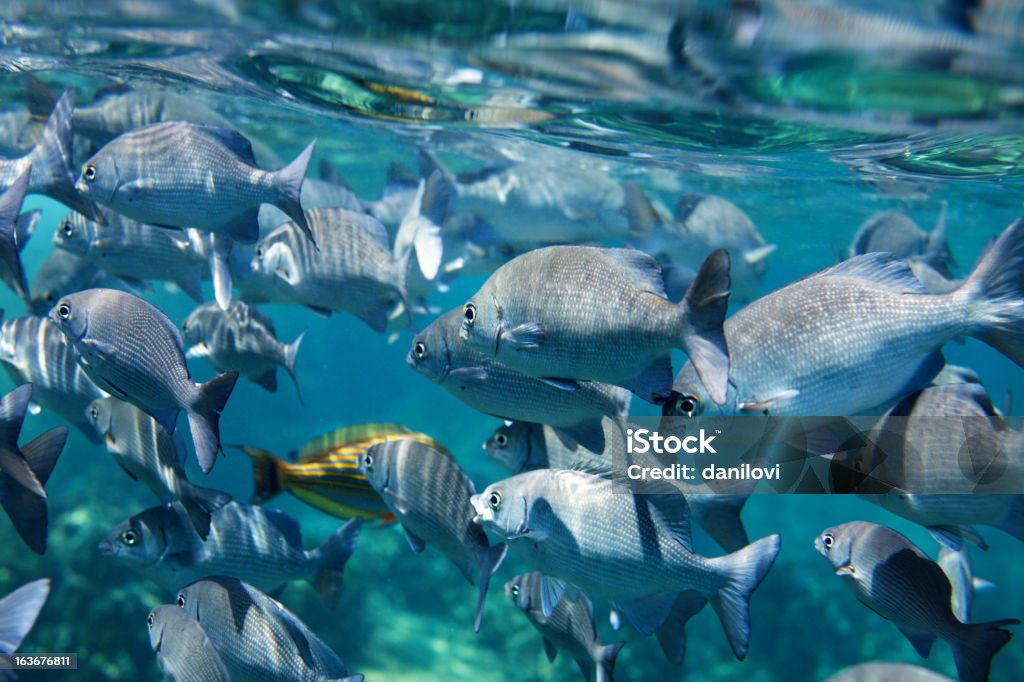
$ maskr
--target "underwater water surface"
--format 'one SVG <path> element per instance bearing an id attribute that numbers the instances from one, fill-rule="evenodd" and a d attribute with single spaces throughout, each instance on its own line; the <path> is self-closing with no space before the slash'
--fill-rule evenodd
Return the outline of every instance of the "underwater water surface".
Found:
<path id="1" fill-rule="evenodd" d="M 24 76 L 30 73 L 56 94 L 69 87 L 83 106 L 112 86 L 169 91 L 206 106 L 287 163 L 316 137 L 314 163 L 328 161 L 361 199 L 374 201 L 385 191 L 392 162 L 416 169 L 420 150 L 430 150 L 458 174 L 512 162 L 523 188 L 568 185 L 595 214 L 612 210 L 606 187 L 632 181 L 665 207 L 687 193 L 715 194 L 741 207 L 774 250 L 755 291 L 759 296 L 839 261 L 861 223 L 880 210 L 903 210 L 928 232 L 943 212 L 956 276 L 965 276 L 991 239 L 1024 213 L 1024 10 L 1006 2 L 997 16 L 949 17 L 926 1 L 888 7 L 888 3 L 766 3 L 748 35 L 736 28 L 743 18 L 726 3 L 528 0 L 513 2 L 266 2 L 227 0 L 157 2 L 0 0 L 0 109 L 12 113 L 25 111 Z M 684 665 L 667 664 L 654 638 L 611 628 L 606 601 L 593 600 L 602 642 L 628 639 L 615 668 L 617 680 L 820 680 L 847 666 L 874 660 L 909 662 L 956 677 L 950 649 L 939 642 L 925 661 L 895 627 L 856 602 L 812 545 L 823 528 L 855 519 L 890 525 L 934 557 L 938 546 L 924 529 L 851 495 L 752 495 L 741 515 L 750 539 L 780 533 L 782 552 L 752 600 L 750 652 L 737 662 L 711 608 L 689 622 Z M 306 583 L 291 583 L 279 598 L 355 671 L 372 680 L 526 681 L 579 679 L 580 673 L 567 653 L 548 663 L 540 637 L 502 591 L 503 582 L 531 568 L 511 552 L 492 580 L 481 632 L 472 631 L 477 592 L 435 548 L 414 555 L 398 527 L 366 524 L 346 572 L 340 604 L 329 612 Z M 140 680 L 161 678 L 146 630 L 146 614 L 175 595 L 97 549 L 98 542 L 123 520 L 157 502 L 147 489 L 125 476 L 106 451 L 73 429 L 47 489 L 50 521 L 47 553 L 30 553 L 6 520 L 0 521 L 0 594 L 39 577 L 52 578 L 52 594 L 21 651 L 78 653 L 77 671 L 19 672 L 20 680 Z M 318 435 L 347 424 L 395 421 L 444 443 L 480 490 L 509 475 L 480 448 L 502 420 L 474 410 L 406 365 L 412 334 L 404 329 L 392 340 L 345 312 L 325 318 L 305 308 L 272 302 L 263 306 L 286 343 L 305 332 L 296 367 L 304 406 L 282 371 L 276 394 L 240 380 L 220 420 L 222 443 L 252 445 L 283 456 Z M 974 572 L 997 587 L 977 593 L 973 619 L 1024 618 L 1024 552 L 1018 539 L 986 527 L 987 552 L 971 546 Z M 997 407 L 1019 416 L 1024 395 L 1024 370 L 975 338 L 945 346 L 946 362 L 973 368 Z M 208 475 L 188 461 L 189 478 L 247 503 L 252 494 L 251 462 L 229 446 Z M 22 256 L 30 280 L 54 248 L 51 240 L 68 209 L 52 199 L 32 194 L 23 209 L 42 209 L 42 218 Z M 307 550 L 325 540 L 342 522 L 283 494 L 266 503 L 298 518 Z M 427 298 L 433 312 L 416 319 L 417 329 L 469 299 L 487 277 L 470 273 Z M 157 281 L 145 296 L 179 325 L 196 305 L 175 287 Z M 1019 680 L 1024 665 L 1021 629 L 994 659 L 990 680 Z M 65 421 L 46 410 L 26 419 L 23 441 Z M 26 304 L 6 288 L 0 294 L 5 319 L 26 314 Z M 215 376 L 208 363 L 192 358 L 188 364 L 197 382 Z M 631 414 L 655 417 L 661 409 L 633 397 Z M 722 551 L 698 529 L 695 548 L 708 556 Z M 672 367 L 678 371 L 686 357 L 675 350 Z"/>

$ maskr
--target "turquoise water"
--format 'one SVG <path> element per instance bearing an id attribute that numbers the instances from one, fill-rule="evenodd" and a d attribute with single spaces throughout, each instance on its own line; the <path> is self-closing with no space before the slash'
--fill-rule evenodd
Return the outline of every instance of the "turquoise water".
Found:
<path id="1" fill-rule="evenodd" d="M 960 49 L 881 50 L 886 35 L 868 31 L 854 49 L 814 24 L 786 25 L 779 12 L 769 12 L 766 33 L 747 50 L 711 31 L 694 35 L 692 60 L 722 85 L 708 96 L 666 45 L 675 20 L 698 16 L 692 3 L 557 3 L 247 3 L 216 0 L 194 4 L 98 3 L 4 3 L 0 52 L 0 100 L 9 111 L 23 107 L 18 72 L 30 71 L 56 91 L 74 86 L 79 104 L 113 81 L 188 94 L 288 160 L 317 136 L 316 160 L 329 160 L 364 200 L 380 196 L 392 160 L 415 168 L 418 146 L 434 149 L 456 170 L 472 170 L 511 150 L 517 158 L 549 161 L 568 172 L 634 180 L 669 207 L 685 192 L 717 193 L 742 207 L 777 251 L 769 257 L 761 294 L 834 263 L 861 223 L 876 211 L 900 208 L 929 230 L 945 201 L 950 247 L 962 276 L 989 240 L 1024 211 L 1024 75 L 1019 66 L 1024 21 L 1016 14 L 978 26 Z M 689 623 L 687 660 L 681 669 L 666 664 L 655 640 L 610 630 L 606 603 L 596 603 L 603 640 L 629 638 L 616 667 L 617 679 L 819 680 L 849 664 L 878 659 L 918 663 L 954 677 L 949 648 L 939 643 L 924 662 L 894 627 L 857 603 L 811 546 L 815 535 L 828 526 L 857 518 L 891 525 L 933 555 L 937 547 L 924 530 L 855 498 L 754 495 L 742 514 L 751 539 L 780 532 L 783 551 L 753 600 L 750 654 L 736 662 L 710 608 Z M 471 631 L 476 592 L 440 553 L 412 554 L 398 528 L 364 529 L 336 612 L 327 612 L 306 584 L 291 584 L 281 599 L 356 672 L 371 680 L 572 680 L 580 674 L 566 654 L 548 664 L 539 636 L 503 594 L 502 583 L 529 567 L 511 555 L 493 578 L 481 633 Z M 99 553 L 95 545 L 121 520 L 156 503 L 148 491 L 126 478 L 105 451 L 73 431 L 49 486 L 49 549 L 44 557 L 29 553 L 6 521 L 0 521 L 0 594 L 43 575 L 53 579 L 53 593 L 22 650 L 79 653 L 78 672 L 21 675 L 22 679 L 140 680 L 160 678 L 144 625 L 147 612 L 175 595 Z M 479 448 L 500 421 L 477 413 L 406 366 L 409 333 L 391 343 L 348 314 L 324 319 L 302 308 L 265 305 L 285 342 L 306 331 L 297 366 L 306 406 L 300 407 L 284 375 L 276 395 L 243 380 L 234 391 L 221 422 L 222 442 L 251 444 L 282 455 L 336 426 L 371 421 L 399 422 L 446 444 L 480 489 L 506 475 Z M 983 529 L 990 550 L 971 549 L 976 574 L 999 586 L 975 599 L 976 621 L 1024 615 L 1022 547 L 995 529 Z M 996 404 L 1021 414 L 1024 371 L 979 341 L 946 347 L 947 361 L 975 368 Z M 252 491 L 249 460 L 230 448 L 207 477 L 189 462 L 191 479 L 247 501 Z M 23 256 L 30 278 L 53 247 L 50 240 L 66 208 L 35 195 L 24 206 L 43 209 L 43 218 Z M 284 495 L 268 503 L 300 519 L 307 549 L 325 539 L 341 523 Z M 1018 635 L 994 659 L 991 680 L 1017 679 L 1024 668 L 1024 641 Z M 179 324 L 195 305 L 158 282 L 148 298 Z M 429 301 L 442 311 L 461 305 L 485 279 L 467 276 Z M 964 36 L 918 2 L 902 8 L 912 25 Z M 45 412 L 27 419 L 24 440 L 63 422 Z M 0 296 L 7 318 L 23 314 L 23 303 L 5 289 Z M 196 381 L 214 376 L 208 364 L 189 362 Z M 698 532 L 697 549 L 712 556 L 719 548 Z M 657 415 L 656 407 L 634 400 L 634 415 Z M 881 11 L 877 4 L 849 11 Z"/>

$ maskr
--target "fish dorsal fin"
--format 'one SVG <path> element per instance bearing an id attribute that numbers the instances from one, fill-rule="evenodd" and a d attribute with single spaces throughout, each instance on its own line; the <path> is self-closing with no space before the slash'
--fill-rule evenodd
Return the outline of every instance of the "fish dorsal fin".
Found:
<path id="1" fill-rule="evenodd" d="M 930 293 L 915 276 L 906 261 L 897 258 L 891 254 L 873 252 L 856 256 L 831 267 L 808 276 L 805 280 L 827 277 L 840 276 L 857 277 L 894 288 L 901 293 L 922 294 Z"/>
<path id="2" fill-rule="evenodd" d="M 34 623 L 46 600 L 50 590 L 50 579 L 44 578 L 22 586 L 0 599 L 0 654 L 8 655 L 17 650 Z"/>
<path id="3" fill-rule="evenodd" d="M 345 447 L 362 448 L 368 447 L 376 442 L 399 439 L 409 439 L 426 445 L 451 458 L 450 452 L 442 445 L 427 435 L 415 432 L 401 425 L 389 423 L 367 423 L 343 427 L 324 434 L 308 442 L 298 450 L 297 460 L 301 461 L 331 453 Z"/>
<path id="4" fill-rule="evenodd" d="M 299 449 L 296 458 L 301 461 L 310 457 L 322 455 L 333 451 L 338 448 L 376 437 L 384 437 L 409 434 L 413 432 L 402 425 L 388 423 L 365 423 L 345 426 L 323 434 L 309 441 Z"/>
<path id="5" fill-rule="evenodd" d="M 251 143 L 246 137 L 237 131 L 228 128 L 217 126 L 195 125 L 200 134 L 205 135 L 227 148 L 246 164 L 258 168 Z"/>
<path id="6" fill-rule="evenodd" d="M 113 96 L 122 95 L 133 91 L 132 87 L 126 83 L 122 82 L 117 82 L 107 85 L 101 86 L 94 92 L 93 99 L 91 104 L 97 104 L 105 99 Z"/>
<path id="7" fill-rule="evenodd" d="M 692 551 L 691 527 L 689 506 L 684 495 L 680 492 L 667 492 L 658 494 L 638 495 L 635 499 L 646 502 L 656 524 L 666 531 L 688 551 Z"/>
<path id="8" fill-rule="evenodd" d="M 301 527 L 298 522 L 292 517 L 284 512 L 277 510 L 259 508 L 265 516 L 267 520 L 276 530 L 282 534 L 288 544 L 302 549 Z"/>
<path id="9" fill-rule="evenodd" d="M 399 162 L 393 162 L 388 165 L 386 184 L 410 187 L 417 186 L 418 180 L 415 172 Z"/>
<path id="10" fill-rule="evenodd" d="M 628 278 L 639 288 L 663 298 L 666 296 L 661 268 L 655 259 L 643 252 L 633 249 L 603 248 L 599 250 L 608 258 L 621 264 Z"/>

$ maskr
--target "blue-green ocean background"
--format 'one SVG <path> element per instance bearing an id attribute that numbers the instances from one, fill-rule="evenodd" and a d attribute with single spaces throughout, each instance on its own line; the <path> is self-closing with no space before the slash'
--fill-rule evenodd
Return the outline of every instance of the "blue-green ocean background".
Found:
<path id="1" fill-rule="evenodd" d="M 904 116 L 904 90 L 929 74 L 921 64 L 881 73 L 873 64 L 823 56 L 791 66 L 800 72 L 750 76 L 749 91 L 773 106 L 736 113 L 710 106 L 683 107 L 672 101 L 616 98 L 612 89 L 577 87 L 574 105 L 547 97 L 527 106 L 552 115 L 543 125 L 515 121 L 480 127 L 461 115 L 489 90 L 541 88 L 544 72 L 504 70 L 492 79 L 480 54 L 493 58 L 518 35 L 567 33 L 610 28 L 643 33 L 666 32 L 668 25 L 622 27 L 582 11 L 582 20 L 557 2 L 524 9 L 499 3 L 444 11 L 427 3 L 320 3 L 314 9 L 342 19 L 321 26 L 289 3 L 242 4 L 242 19 L 224 19 L 204 3 L 137 21 L 122 14 L 113 26 L 164 26 L 175 36 L 197 29 L 191 43 L 124 30 L 115 37 L 80 4 L 10 5 L 2 54 L 6 71 L 31 68 L 53 87 L 74 86 L 80 102 L 115 77 L 193 94 L 289 160 L 315 135 L 318 157 L 334 162 L 360 197 L 379 197 L 391 160 L 415 167 L 416 143 L 441 130 L 499 146 L 513 140 L 572 164 L 601 162 L 616 177 L 633 178 L 669 206 L 685 191 L 719 193 L 744 209 L 778 251 L 770 257 L 762 293 L 834 263 L 860 223 L 877 210 L 903 207 L 928 230 L 946 201 L 950 249 L 964 274 L 989 239 L 1024 212 L 1021 118 L 991 98 L 964 124 L 942 132 L 929 126 L 949 109 L 958 117 L 967 97 L 1007 86 L 937 71 L 927 93 L 930 117 Z M 687 660 L 681 669 L 666 664 L 656 642 L 609 628 L 606 603 L 595 604 L 604 638 L 633 638 L 618 659 L 617 679 L 818 680 L 845 666 L 874 659 L 919 663 L 954 676 L 949 648 L 940 642 L 923 662 L 896 628 L 857 603 L 811 545 L 826 526 L 857 519 L 891 524 L 933 555 L 937 546 L 924 531 L 855 497 L 754 495 L 742 514 L 751 539 L 780 532 L 783 551 L 753 600 L 751 646 L 746 662 L 736 661 L 710 608 L 689 623 Z M 291 584 L 281 599 L 356 671 L 370 680 L 573 680 L 580 675 L 570 658 L 546 662 L 539 636 L 503 595 L 503 582 L 528 568 L 511 555 L 493 579 L 481 633 L 471 630 L 476 592 L 436 550 L 412 554 L 399 528 L 366 528 L 347 570 L 345 591 L 337 611 L 327 612 L 307 584 Z M 22 673 L 22 679 L 140 680 L 160 678 L 144 626 L 147 612 L 175 595 L 98 553 L 95 545 L 119 521 L 157 502 L 146 489 L 128 479 L 105 451 L 73 430 L 49 486 L 49 549 L 44 557 L 28 552 L 6 520 L 0 520 L 0 594 L 41 576 L 53 579 L 53 592 L 23 651 L 78 652 L 77 672 Z M 500 421 L 477 413 L 406 366 L 409 333 L 392 344 L 349 315 L 320 318 L 303 309 L 267 304 L 282 341 L 307 331 L 296 367 L 306 403 L 301 408 L 284 374 L 276 395 L 242 380 L 234 391 L 221 422 L 222 442 L 251 444 L 282 455 L 336 426 L 371 421 L 397 422 L 435 437 L 453 452 L 479 489 L 505 475 L 480 447 Z M 975 620 L 1024 616 L 1024 551 L 1019 543 L 993 529 L 982 530 L 992 549 L 972 552 L 976 574 L 999 586 L 976 597 Z M 375 73 L 340 49 L 347 35 L 364 47 L 392 46 L 423 59 L 482 69 L 485 82 L 465 90 L 390 72 L 382 58 Z M 996 403 L 1024 401 L 1024 371 L 978 341 L 947 346 L 947 361 L 975 368 Z M 252 489 L 249 461 L 229 447 L 208 477 L 189 464 L 192 479 L 248 501 Z M 52 248 L 50 240 L 65 209 L 52 200 L 32 195 L 24 208 L 42 208 L 44 216 L 24 256 L 30 278 Z M 307 549 L 321 542 L 341 523 L 284 495 L 268 503 L 300 519 Z M 354 84 L 370 80 L 426 90 L 444 115 L 419 117 L 402 102 Z M 992 680 L 1019 679 L 1024 666 L 1024 639 L 1019 635 L 995 658 Z M 194 306 L 186 296 L 157 284 L 149 298 L 179 324 Z M 484 279 L 467 277 L 430 301 L 443 310 L 462 304 Z M 232 86 L 198 77 L 206 56 L 239 80 Z M 46 412 L 27 418 L 23 441 L 62 421 Z M 16 76 L 0 75 L 5 108 L 20 107 Z M 317 83 L 316 93 L 327 92 L 322 70 L 334 70 L 343 87 L 327 97 L 293 85 Z M 257 48 L 279 32 L 299 37 L 276 44 L 274 69 Z M 0 302 L 9 318 L 24 313 L 24 304 L 4 289 Z M 302 38 L 319 39 L 317 55 L 340 51 L 314 68 Z M 875 163 L 849 163 L 863 144 L 906 151 L 863 154 Z M 872 76 L 863 89 L 839 87 L 834 73 L 843 66 L 852 82 Z M 10 26 L 36 26 L 61 38 L 52 44 Z M 214 376 L 211 367 L 196 359 L 189 363 L 197 382 Z M 447 153 L 454 167 L 472 168 L 487 160 Z M 714 555 L 719 549 L 698 532 L 697 549 Z M 655 414 L 654 407 L 635 400 L 635 414 Z M 284 64 L 301 74 L 286 82 Z"/>

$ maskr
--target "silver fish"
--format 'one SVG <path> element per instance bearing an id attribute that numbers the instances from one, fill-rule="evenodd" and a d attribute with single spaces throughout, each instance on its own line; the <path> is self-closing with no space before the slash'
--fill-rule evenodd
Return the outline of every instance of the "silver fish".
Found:
<path id="1" fill-rule="evenodd" d="M 0 327 L 0 359 L 4 369 L 15 383 L 27 382 L 33 384 L 33 401 L 40 407 L 51 410 L 69 422 L 90 440 L 96 443 L 101 442 L 84 413 L 92 401 L 103 397 L 107 394 L 93 382 L 78 363 L 77 353 L 57 327 L 46 317 L 27 316 L 4 321 Z"/>
<path id="2" fill-rule="evenodd" d="M 231 127 L 229 121 L 195 97 L 155 88 L 135 88 L 122 84 L 97 89 L 92 101 L 87 104 L 78 104 L 73 108 L 74 133 L 84 136 L 97 145 L 103 145 L 119 135 L 150 124 L 171 121 L 184 121 L 212 126 Z M 52 108 L 55 98 L 44 83 L 27 74 L 24 80 L 26 102 L 30 111 L 37 116 L 43 116 Z M 280 158 L 257 138 L 252 142 L 255 155 L 263 164 L 280 165 Z"/>
<path id="3" fill-rule="evenodd" d="M 910 216 L 903 211 L 895 210 L 875 213 L 860 225 L 848 249 L 848 257 L 875 252 L 885 252 L 893 254 L 897 258 L 922 261 L 928 264 L 946 277 L 951 277 L 949 267 L 952 263 L 952 257 L 946 239 L 946 205 L 942 204 L 941 212 L 931 233 L 924 232 Z"/>
<path id="4" fill-rule="evenodd" d="M 625 642 L 602 645 L 595 626 L 592 604 L 585 594 L 564 595 L 546 617 L 542 607 L 543 574 L 532 572 L 517 576 L 505 584 L 505 593 L 526 616 L 530 622 L 542 635 L 547 659 L 553 663 L 559 649 L 565 650 L 576 662 L 587 681 L 595 677 L 598 682 L 612 682 L 614 665 L 618 654 Z"/>
<path id="5" fill-rule="evenodd" d="M 37 211 L 34 219 L 28 216 L 26 221 L 20 222 L 21 208 L 28 186 L 31 167 L 28 167 L 22 174 L 0 197 L 0 277 L 22 300 L 29 301 L 29 289 L 20 255 L 33 231 L 38 218 Z"/>
<path id="6" fill-rule="evenodd" d="M 884 526 L 856 521 L 827 529 L 815 539 L 814 545 L 863 604 L 884 618 L 893 622 L 907 638 L 921 657 L 927 657 L 936 638 L 944 639 L 951 647 L 961 682 L 981 682 L 987 680 L 992 658 L 1011 638 L 1011 633 L 1000 627 L 1020 623 L 1011 619 L 985 623 L 965 624 L 956 619 L 951 610 L 951 589 L 949 581 L 939 567 L 904 536 Z"/>
<path id="7" fill-rule="evenodd" d="M 681 348 L 687 352 L 712 396 L 721 403 L 725 398 L 729 362 L 722 327 L 729 290 L 729 255 L 719 250 L 709 256 L 680 304 L 673 304 L 665 299 L 660 268 L 652 258 L 636 250 L 570 246 L 540 248 L 517 257 L 497 270 L 463 308 L 462 337 L 470 347 L 511 368 L 534 376 L 597 381 L 623 386 L 651 403 L 669 398 L 671 377 L 670 349 Z"/>
<path id="8" fill-rule="evenodd" d="M 474 350 L 459 338 L 463 315 L 461 310 L 455 309 L 443 315 L 415 337 L 406 362 L 430 380 L 439 384 L 461 401 L 484 413 L 515 421 L 544 422 L 554 427 L 559 437 L 573 445 L 580 443 L 600 452 L 606 444 L 601 422 L 603 416 L 622 417 L 628 414 L 631 396 L 628 390 L 598 382 L 583 382 L 568 384 L 549 382 L 506 367 L 487 354 Z"/>
<path id="9" fill-rule="evenodd" d="M 568 446 L 550 426 L 524 422 L 514 422 L 498 427 L 483 446 L 488 455 L 513 474 L 540 469 L 570 469 L 582 466 L 603 469 L 622 466 L 624 462 L 638 463 L 649 458 L 632 452 L 627 461 L 625 436 L 621 427 L 613 420 L 604 417 L 601 422 L 605 440 L 604 451 L 594 452 L 579 444 Z M 706 483 L 688 484 L 680 482 L 676 487 L 686 498 L 691 517 L 727 552 L 738 551 L 750 543 L 740 516 L 749 494 L 723 494 L 712 491 Z M 645 464 L 664 467 L 665 463 L 650 458 Z"/>
<path id="10" fill-rule="evenodd" d="M 316 250 L 299 237 L 294 224 L 286 221 L 257 245 L 251 269 L 257 276 L 273 282 L 274 300 L 305 305 L 320 312 L 345 311 L 356 315 L 375 331 L 384 331 L 395 307 L 406 301 L 406 283 L 410 257 L 414 251 L 423 273 L 433 276 L 441 257 L 441 242 L 438 228 L 427 220 L 408 224 L 415 234 L 397 237 L 393 251 L 389 246 L 387 232 L 382 224 L 371 216 L 342 209 L 314 209 L 307 212 L 307 218 L 320 249 Z"/>
<path id="11" fill-rule="evenodd" d="M 224 373 L 203 384 L 196 384 L 188 371 L 182 339 L 176 327 L 159 309 L 134 295 L 110 289 L 91 289 L 65 296 L 50 312 L 50 319 L 55 323 L 78 353 L 78 362 L 94 382 L 115 397 L 130 402 L 154 417 L 172 435 L 179 412 L 184 409 L 188 415 L 197 457 L 202 471 L 209 472 L 220 448 L 219 418 L 237 379 L 237 372 Z"/>
<path id="12" fill-rule="evenodd" d="M 836 452 L 832 459 L 832 474 L 848 476 L 854 492 L 894 513 L 928 528 L 940 542 L 956 550 L 964 537 L 978 540 L 969 527 L 974 524 L 993 526 L 1024 542 L 1024 432 L 1014 431 L 1000 418 L 981 384 L 965 383 L 931 387 L 907 396 L 887 412 L 867 435 L 867 445 L 853 450 Z"/>
<path id="13" fill-rule="evenodd" d="M 50 252 L 37 272 L 30 287 L 32 312 L 36 315 L 45 316 L 63 295 L 90 288 L 122 288 L 138 294 L 143 293 L 143 289 L 131 282 L 127 282 L 109 274 L 79 256 L 60 249 L 55 249 Z"/>
<path id="14" fill-rule="evenodd" d="M 226 234 L 241 242 L 254 243 L 259 237 L 258 210 L 261 203 L 274 204 L 291 217 L 309 238 L 313 239 L 300 204 L 301 185 L 316 141 L 311 143 L 291 164 L 276 172 L 263 171 L 257 165 L 250 142 L 239 133 L 231 129 L 175 121 L 149 125 L 121 135 L 106 145 L 85 163 L 75 187 L 83 195 L 134 220 L 150 224 L 194 228 Z"/>
<path id="15" fill-rule="evenodd" d="M 130 477 L 143 483 L 165 505 L 178 499 L 186 511 L 193 527 L 200 538 L 206 539 L 210 530 L 211 514 L 231 501 L 231 496 L 220 491 L 200 487 L 190 482 L 185 471 L 187 452 L 183 443 L 169 435 L 153 418 L 133 405 L 111 397 L 93 401 L 86 411 L 86 415 L 96 434 L 103 440 L 114 459 Z"/>
<path id="16" fill-rule="evenodd" d="M 94 202 L 76 193 L 74 185 L 74 176 L 71 166 L 73 158 L 72 149 L 71 113 L 73 106 L 73 92 L 69 89 L 57 101 L 35 144 L 27 154 L 17 159 L 0 159 L 0 189 L 9 189 L 25 171 L 30 169 L 30 177 L 27 192 L 45 194 L 69 207 L 101 221 Z"/>
<path id="17" fill-rule="evenodd" d="M 427 543 L 439 550 L 459 569 L 470 584 L 480 585 L 474 629 L 479 632 L 490 578 L 501 564 L 508 548 L 504 545 L 491 546 L 484 531 L 473 523 L 474 511 L 468 500 L 475 492 L 473 483 L 450 454 L 440 452 L 425 444 L 410 440 L 398 440 L 373 445 L 366 452 L 360 464 L 360 471 L 402 525 L 413 552 L 422 552 Z"/>
<path id="18" fill-rule="evenodd" d="M 163 228 L 136 222 L 109 210 L 101 209 L 105 217 L 105 224 L 100 224 L 75 211 L 62 219 L 53 237 L 54 246 L 78 255 L 109 274 L 143 285 L 142 280 L 174 281 L 192 300 L 202 302 L 201 278 L 206 259 L 195 251 L 186 235 Z"/>
<path id="19" fill-rule="evenodd" d="M 307 551 L 303 549 L 301 531 L 297 521 L 283 512 L 230 502 L 212 513 L 209 537 L 204 540 L 196 536 L 186 510 L 176 501 L 168 505 L 150 508 L 119 524 L 99 545 L 102 552 L 136 567 L 160 584 L 169 585 L 197 580 L 208 575 L 229 574 L 267 591 L 274 590 L 293 580 L 306 580 L 314 587 L 326 605 L 333 609 L 340 597 L 345 566 L 355 549 L 362 521 L 354 518 L 342 526 L 317 548 Z"/>
<path id="20" fill-rule="evenodd" d="M 425 177 L 438 170 L 445 174 L 456 190 L 456 209 L 478 215 L 509 243 L 529 247 L 539 244 L 566 244 L 595 243 L 624 236 L 628 228 L 621 212 L 622 190 L 606 169 L 587 162 L 586 155 L 566 153 L 555 155 L 547 148 L 526 150 L 530 157 L 514 158 L 507 156 L 479 170 L 455 175 L 448 171 L 431 152 L 420 150 L 420 173 Z"/>
<path id="21" fill-rule="evenodd" d="M 887 254 L 864 254 L 814 274 L 756 300 L 729 318 L 724 325 L 730 353 L 729 387 L 726 401 L 710 400 L 690 362 L 681 369 L 674 386 L 676 395 L 665 411 L 670 414 L 751 414 L 815 416 L 854 415 L 925 387 L 945 364 L 940 349 L 946 341 L 968 335 L 978 337 L 1020 364 L 1024 364 L 1024 310 L 1018 302 L 1024 292 L 1024 219 L 1017 219 L 988 249 L 960 288 L 948 295 L 931 295 L 912 274 L 906 263 Z"/>
<path id="22" fill-rule="evenodd" d="M 718 248 L 727 248 L 731 257 L 731 277 L 730 300 L 745 302 L 754 298 L 765 273 L 765 259 L 777 249 L 776 245 L 767 243 L 745 212 L 724 198 L 706 194 L 688 194 L 679 199 L 674 217 L 670 219 L 655 207 L 636 183 L 627 182 L 624 188 L 625 196 L 624 211 L 629 221 L 630 230 L 626 245 L 650 254 L 664 267 L 671 266 L 676 274 L 685 269 L 695 273 L 704 255 Z M 670 299 L 681 295 L 685 288 L 670 287 L 666 276 L 666 285 Z"/>
<path id="23" fill-rule="evenodd" d="M 930 670 L 912 664 L 877 661 L 855 665 L 844 669 L 826 678 L 824 682 L 954 682 L 952 679 Z"/>
<path id="24" fill-rule="evenodd" d="M 46 548 L 48 520 L 45 485 L 66 442 L 67 427 L 59 427 L 48 430 L 25 445 L 17 445 L 32 390 L 31 384 L 24 384 L 4 396 L 0 402 L 0 502 L 19 535 L 34 553 L 43 554 Z"/>
<path id="25" fill-rule="evenodd" d="M 0 599 L 0 634 L 0 658 L 9 663 L 10 656 L 16 652 L 33 626 L 48 597 L 50 590 L 50 579 L 43 578 L 21 586 Z M 2 669 L 0 673 L 0 679 L 11 680 L 15 679 L 9 669 Z"/>
<path id="26" fill-rule="evenodd" d="M 362 682 L 363 675 L 349 675 L 342 661 L 293 614 L 283 606 L 254 587 L 235 578 L 215 576 L 190 584 L 179 591 L 176 602 L 188 615 L 200 623 L 221 656 L 233 679 L 300 679 L 312 682 Z"/>
<path id="27" fill-rule="evenodd" d="M 301 403 L 301 394 L 295 372 L 295 361 L 304 333 L 300 334 L 291 344 L 285 344 L 277 339 L 272 319 L 266 313 L 240 300 L 233 300 L 226 311 L 216 303 L 206 303 L 195 309 L 182 324 L 184 341 L 191 345 L 186 356 L 205 358 L 217 371 L 237 370 L 241 376 L 252 381 L 272 393 L 277 390 L 276 367 L 283 367 L 293 379 Z"/>
<path id="28" fill-rule="evenodd" d="M 147 617 L 150 644 L 155 653 L 166 680 L 187 680 L 191 682 L 229 682 L 230 676 L 225 665 L 202 626 L 176 605 L 164 605 L 153 610 Z"/>
<path id="29" fill-rule="evenodd" d="M 677 592 L 694 590 L 710 601 L 719 617 L 735 655 L 741 659 L 746 655 L 749 638 L 749 598 L 776 559 L 780 543 L 778 535 L 767 536 L 733 554 L 709 559 L 692 552 L 689 514 L 684 496 L 677 493 L 637 495 L 623 483 L 582 471 L 547 469 L 523 473 L 491 485 L 470 500 L 477 514 L 475 521 L 498 536 L 533 567 L 555 580 L 544 596 L 543 611 L 549 615 L 568 582 L 591 595 L 604 596 L 642 634 L 650 634 L 665 622 L 676 601 Z"/>

